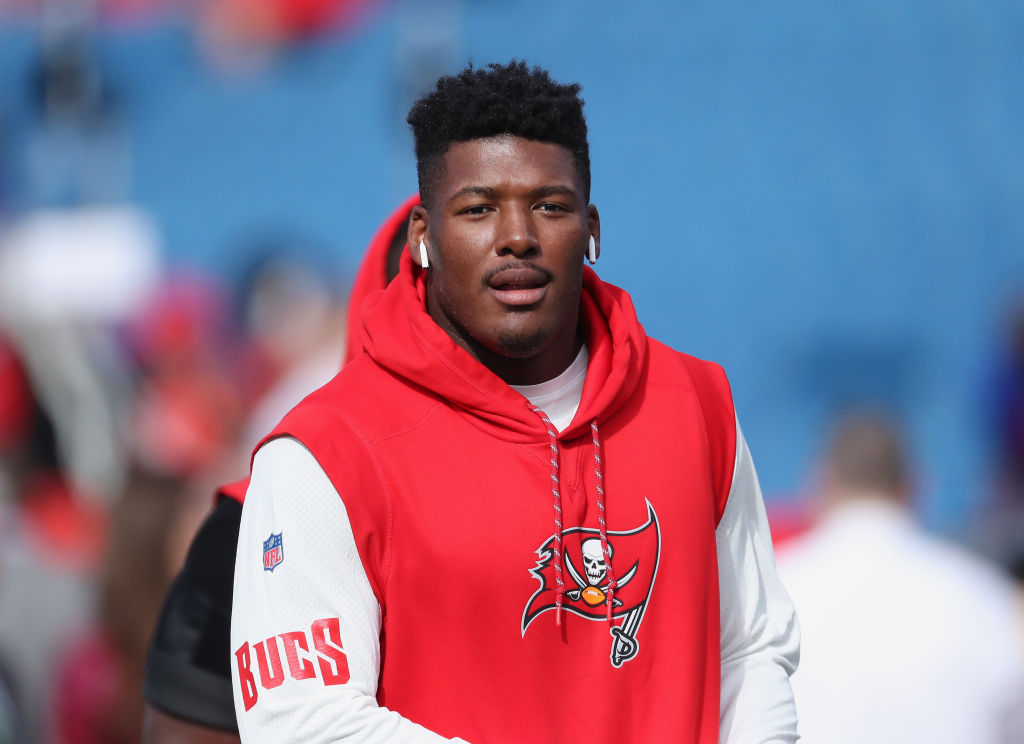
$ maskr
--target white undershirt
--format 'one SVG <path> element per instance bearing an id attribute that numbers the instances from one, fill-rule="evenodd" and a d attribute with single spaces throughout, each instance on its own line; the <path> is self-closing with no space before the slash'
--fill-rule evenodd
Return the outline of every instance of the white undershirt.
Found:
<path id="1" fill-rule="evenodd" d="M 272 637 L 283 628 L 308 626 L 311 618 L 339 616 L 351 675 L 349 683 L 337 686 L 285 684 L 248 711 L 244 710 L 237 667 L 232 657 L 233 688 L 240 734 L 243 742 L 311 742 L 356 741 L 371 744 L 399 741 L 411 744 L 434 744 L 448 740 L 376 704 L 380 664 L 380 608 L 361 564 L 344 503 L 311 453 L 297 440 L 286 437 L 272 440 L 257 452 L 243 512 L 236 560 L 231 640 L 233 650 L 249 639 Z M 791 744 L 797 740 L 796 712 L 789 679 L 799 660 L 800 635 L 794 608 L 775 571 L 771 540 L 761 493 L 750 453 L 737 421 L 734 474 L 727 504 L 716 532 L 720 593 L 721 641 L 721 673 L 720 744 Z M 560 431 L 570 424 L 580 402 L 587 361 L 585 346 L 569 368 L 550 382 L 515 388 L 547 414 Z M 275 581 L 256 559 L 268 534 L 283 532 L 310 549 L 289 554 L 290 570 L 300 581 Z"/>
<path id="2" fill-rule="evenodd" d="M 580 404 L 589 358 L 588 350 L 584 343 L 574 361 L 560 375 L 548 381 L 532 385 L 511 385 L 511 387 L 529 400 L 531 404 L 543 410 L 557 430 L 562 431 L 571 423 Z"/>

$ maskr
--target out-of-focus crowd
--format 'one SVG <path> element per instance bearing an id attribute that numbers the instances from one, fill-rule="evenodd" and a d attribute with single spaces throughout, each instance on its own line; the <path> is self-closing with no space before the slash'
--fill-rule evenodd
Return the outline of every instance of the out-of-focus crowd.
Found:
<path id="1" fill-rule="evenodd" d="M 242 2 L 219 1 L 210 3 L 28 2 L 4 5 L 0 17 L 38 25 L 38 60 L 24 82 L 33 115 L 18 140 L 26 150 L 18 154 L 0 124 L 0 742 L 138 742 L 142 718 L 142 675 L 146 652 L 168 584 L 181 566 L 192 535 L 211 507 L 215 486 L 247 475 L 250 448 L 294 404 L 337 372 L 344 352 L 346 278 L 316 263 L 299 236 L 285 233 L 239 236 L 239 264 L 230 280 L 166 266 L 161 233 L 151 217 L 129 201 L 127 132 L 90 38 L 99 17 L 127 22 L 172 13 L 191 18 L 206 61 L 223 69 L 249 65 L 289 43 L 351 22 L 368 3 L 337 0 Z"/>
<path id="2" fill-rule="evenodd" d="M 44 236 L 8 231 L 0 257 L 2 284 L 38 301 L 3 307 L 0 337 L 0 669 L 4 691 L 30 741 L 134 741 L 140 728 L 142 664 L 161 600 L 200 520 L 210 508 L 214 486 L 247 474 L 249 448 L 301 397 L 330 378 L 339 368 L 344 346 L 344 281 L 295 262 L 286 242 L 256 254 L 241 286 L 231 289 L 197 276 L 117 276 L 120 256 L 94 256 L 96 264 L 84 267 L 74 256 L 87 221 L 114 224 L 135 219 L 130 213 L 81 210 L 32 216 Z M 125 252 L 146 249 L 145 243 L 123 244 Z M 75 284 L 64 292 L 53 283 Z M 66 276 L 68 264 L 82 270 Z M 116 313 L 106 306 L 117 296 Z"/>

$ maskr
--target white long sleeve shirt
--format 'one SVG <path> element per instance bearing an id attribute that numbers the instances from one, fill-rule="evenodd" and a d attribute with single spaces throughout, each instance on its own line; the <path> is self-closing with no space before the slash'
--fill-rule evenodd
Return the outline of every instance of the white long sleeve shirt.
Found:
<path id="1" fill-rule="evenodd" d="M 933 744 L 1010 744 L 1024 740 L 1010 730 L 1013 714 L 1020 715 L 1024 701 L 1024 670 L 1016 593 L 1009 579 L 978 558 L 921 530 L 906 509 L 881 495 L 865 494 L 833 507 L 817 527 L 787 544 L 779 557 L 779 570 L 801 615 L 804 634 L 803 664 L 791 682 L 801 710 L 800 729 L 807 740 L 832 744 L 905 744 L 912 741 Z"/>

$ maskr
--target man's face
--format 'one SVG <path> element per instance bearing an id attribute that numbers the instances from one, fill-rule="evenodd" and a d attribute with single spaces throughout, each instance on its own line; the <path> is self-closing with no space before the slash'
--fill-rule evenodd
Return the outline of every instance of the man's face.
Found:
<path id="1" fill-rule="evenodd" d="M 578 349 L 577 334 L 583 261 L 591 233 L 600 241 L 598 211 L 586 202 L 571 152 L 563 146 L 504 136 L 453 144 L 445 155 L 443 173 L 437 181 L 433 208 L 414 212 L 410 225 L 410 245 L 415 259 L 421 237 L 428 245 L 427 306 L 432 317 L 453 339 L 511 384 L 528 384 L 553 378 L 567 367 Z"/>

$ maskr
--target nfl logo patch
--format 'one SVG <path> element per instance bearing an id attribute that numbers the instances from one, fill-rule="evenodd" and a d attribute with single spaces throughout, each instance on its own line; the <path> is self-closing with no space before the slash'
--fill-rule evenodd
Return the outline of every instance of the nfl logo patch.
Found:
<path id="1" fill-rule="evenodd" d="M 272 532 L 270 536 L 263 544 L 263 568 L 267 571 L 273 571 L 276 566 L 283 562 L 283 533 L 273 534 Z"/>

